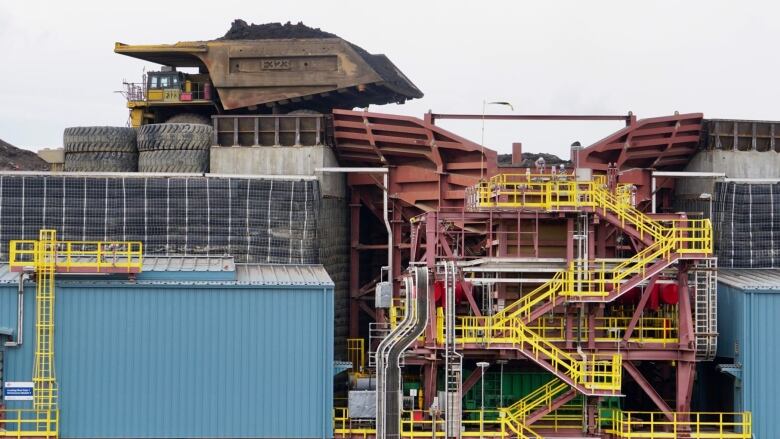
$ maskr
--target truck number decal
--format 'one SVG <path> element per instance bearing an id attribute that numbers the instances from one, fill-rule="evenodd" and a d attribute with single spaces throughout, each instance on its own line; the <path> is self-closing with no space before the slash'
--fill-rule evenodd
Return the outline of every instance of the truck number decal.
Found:
<path id="1" fill-rule="evenodd" d="M 262 70 L 286 70 L 290 69 L 290 59 L 266 59 L 262 61 Z"/>

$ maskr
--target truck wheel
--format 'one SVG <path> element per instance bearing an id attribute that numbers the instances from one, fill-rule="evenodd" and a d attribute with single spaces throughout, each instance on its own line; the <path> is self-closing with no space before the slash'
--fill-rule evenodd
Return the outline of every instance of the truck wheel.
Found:
<path id="1" fill-rule="evenodd" d="M 81 153 L 88 152 L 121 152 L 132 153 L 137 151 L 136 142 L 136 132 L 134 128 L 120 127 L 96 126 L 92 127 L 71 127 L 64 130 L 63 138 L 64 150 L 66 153 L 71 152 Z"/>
<path id="2" fill-rule="evenodd" d="M 138 168 L 138 153 L 109 151 L 105 152 L 65 152 L 64 171 L 75 172 L 136 172 Z"/>
<path id="3" fill-rule="evenodd" d="M 138 172 L 167 173 L 204 173 L 209 171 L 209 157 L 210 151 L 206 149 L 204 150 L 160 150 L 142 151 L 139 153 Z"/>
<path id="4" fill-rule="evenodd" d="M 192 113 L 181 113 L 173 116 L 166 121 L 166 123 L 187 123 L 200 124 L 211 125 L 211 120 L 206 116 L 201 115 Z"/>
<path id="5" fill-rule="evenodd" d="M 212 142 L 212 135 L 213 131 L 210 125 L 186 123 L 165 123 L 161 124 L 156 124 L 144 125 L 138 129 L 138 151 L 175 150 L 208 150 Z"/>

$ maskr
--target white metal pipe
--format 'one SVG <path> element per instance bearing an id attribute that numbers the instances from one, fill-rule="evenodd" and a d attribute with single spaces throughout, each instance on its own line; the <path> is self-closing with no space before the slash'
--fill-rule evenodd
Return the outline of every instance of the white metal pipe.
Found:
<path id="1" fill-rule="evenodd" d="M 385 167 L 323 167 L 321 168 L 315 168 L 316 172 L 346 173 L 382 173 L 387 174 L 389 171 L 389 169 Z"/>
<path id="2" fill-rule="evenodd" d="M 667 177 L 690 178 L 722 178 L 726 176 L 726 174 L 721 172 L 698 172 L 676 171 L 653 171 L 652 175 L 659 177 Z"/>
<path id="3" fill-rule="evenodd" d="M 292 174 L 284 175 L 256 174 L 228 174 L 206 173 L 159 173 L 137 172 L 63 172 L 41 171 L 0 171 L 0 175 L 5 176 L 15 176 L 13 175 L 28 176 L 38 175 L 47 176 L 92 177 L 113 177 L 136 178 L 150 178 L 157 177 L 161 178 L 170 177 L 200 177 L 223 178 L 257 179 L 274 180 L 316 180 L 317 176 Z"/>
<path id="4" fill-rule="evenodd" d="M 389 168 L 383 167 L 322 167 L 320 168 L 315 168 L 315 172 L 344 173 L 380 173 L 384 174 L 383 179 L 383 217 L 388 237 L 388 256 L 387 254 L 389 278 L 392 285 L 394 281 L 393 258 L 393 234 L 389 218 Z"/>
<path id="5" fill-rule="evenodd" d="M 657 184 L 655 175 L 653 175 L 651 179 L 651 213 L 655 214 L 656 212 L 656 184 Z"/>
<path id="6" fill-rule="evenodd" d="M 387 256 L 388 264 L 388 271 L 390 274 L 389 279 L 391 287 L 392 288 L 394 282 L 393 255 L 393 234 L 389 219 L 389 202 L 388 198 L 389 184 L 389 174 L 385 171 L 383 178 L 383 182 L 384 186 L 383 191 L 383 215 L 388 237 L 388 252 Z"/>
<path id="7" fill-rule="evenodd" d="M 225 174 L 207 173 L 202 176 L 214 178 L 233 178 L 252 179 L 275 180 L 303 180 L 312 181 L 317 179 L 317 177 L 312 175 L 301 175 L 295 174 L 277 175 L 261 174 L 257 175 L 249 174 Z M 148 176 L 155 176 L 153 173 Z"/>
<path id="8" fill-rule="evenodd" d="M 18 283 L 17 306 L 17 332 L 15 340 L 4 343 L 4 346 L 9 347 L 17 347 L 22 346 L 24 337 L 24 283 L 29 277 L 29 275 L 25 273 L 20 273 Z"/>
<path id="9" fill-rule="evenodd" d="M 780 182 L 780 178 L 726 178 L 722 181 L 728 182 L 747 183 L 775 183 Z"/>

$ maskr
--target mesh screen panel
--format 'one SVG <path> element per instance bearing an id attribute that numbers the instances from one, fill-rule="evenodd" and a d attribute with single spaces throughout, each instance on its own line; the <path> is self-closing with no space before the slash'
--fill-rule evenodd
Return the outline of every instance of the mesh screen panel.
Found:
<path id="1" fill-rule="evenodd" d="M 716 193 L 713 209 L 713 219 L 715 247 L 720 267 L 735 268 L 780 268 L 780 184 L 751 184 L 728 182 L 718 182 L 716 186 Z"/>
<path id="2" fill-rule="evenodd" d="M 290 264 L 306 264 L 319 263 L 317 228 L 320 196 L 318 182 L 308 180 L 272 180 L 229 178 L 183 177 L 89 177 L 40 175 L 2 175 L 0 179 L 0 259 L 8 260 L 8 242 L 15 239 L 36 239 L 41 228 L 56 228 L 60 240 L 122 240 L 143 241 L 145 254 L 166 255 L 232 255 L 239 262 Z"/>

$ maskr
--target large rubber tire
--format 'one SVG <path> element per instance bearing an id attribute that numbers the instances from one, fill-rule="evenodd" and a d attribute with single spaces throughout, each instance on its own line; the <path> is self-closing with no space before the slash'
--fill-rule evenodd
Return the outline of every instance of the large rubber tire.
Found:
<path id="1" fill-rule="evenodd" d="M 204 173 L 209 171 L 209 150 L 157 150 L 155 151 L 140 151 L 138 167 L 139 172 L 164 173 Z"/>
<path id="2" fill-rule="evenodd" d="M 212 142 L 212 127 L 208 125 L 184 123 L 164 123 L 162 124 L 155 124 L 145 125 L 139 128 L 138 133 L 138 151 L 175 150 L 208 150 Z"/>
<path id="3" fill-rule="evenodd" d="M 69 152 L 65 152 L 64 171 L 73 172 L 136 172 L 138 168 L 138 153 L 107 151 L 109 152 L 78 152 L 80 153 Z"/>
<path id="4" fill-rule="evenodd" d="M 211 125 L 211 120 L 207 116 L 191 113 L 183 113 L 175 115 L 168 119 L 165 123 L 185 123 L 200 124 Z"/>
<path id="5" fill-rule="evenodd" d="M 137 151 L 136 132 L 135 128 L 121 127 L 95 126 L 93 127 L 71 127 L 64 130 L 63 138 L 64 150 L 66 153 L 71 152 L 81 153 L 86 152 L 123 152 L 132 153 Z"/>

